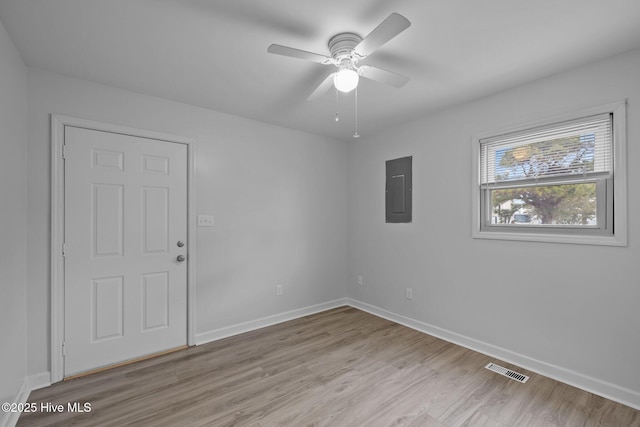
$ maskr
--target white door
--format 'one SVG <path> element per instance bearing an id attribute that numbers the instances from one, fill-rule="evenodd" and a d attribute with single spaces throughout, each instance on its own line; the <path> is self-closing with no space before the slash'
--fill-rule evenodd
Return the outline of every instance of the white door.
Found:
<path id="1" fill-rule="evenodd" d="M 183 144 L 113 133 L 66 126 L 64 138 L 65 175 L 64 312 L 64 375 L 68 376 L 142 356 L 185 345 L 187 340 L 187 265 L 182 256 L 186 258 L 187 218 L 187 147 Z"/>

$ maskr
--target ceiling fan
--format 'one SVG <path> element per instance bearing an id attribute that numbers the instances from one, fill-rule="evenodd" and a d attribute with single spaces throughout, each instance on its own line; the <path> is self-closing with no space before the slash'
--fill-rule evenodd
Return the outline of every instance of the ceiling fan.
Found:
<path id="1" fill-rule="evenodd" d="M 348 32 L 337 34 L 329 40 L 328 45 L 330 56 L 310 52 L 276 44 L 270 45 L 267 50 L 270 53 L 336 66 L 338 70 L 329 75 L 311 94 L 307 100 L 313 100 L 325 94 L 333 86 L 341 92 L 350 92 L 358 86 L 359 76 L 399 88 L 409 82 L 409 77 L 368 65 L 362 65 L 358 66 L 358 62 L 364 59 L 377 49 L 402 32 L 412 24 L 408 19 L 397 13 L 392 13 L 364 38 L 354 33 Z"/>

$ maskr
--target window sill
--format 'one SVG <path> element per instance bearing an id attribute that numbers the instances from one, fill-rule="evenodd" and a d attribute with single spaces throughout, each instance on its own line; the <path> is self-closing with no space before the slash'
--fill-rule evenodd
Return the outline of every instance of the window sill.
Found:
<path id="1" fill-rule="evenodd" d="M 576 235 L 562 234 L 540 233 L 507 232 L 487 231 L 480 231 L 476 230 L 471 237 L 480 239 L 519 241 L 540 242 L 553 243 L 574 244 L 613 246 L 627 246 L 627 242 L 626 235 L 622 236 L 616 235 L 612 236 L 590 235 Z"/>

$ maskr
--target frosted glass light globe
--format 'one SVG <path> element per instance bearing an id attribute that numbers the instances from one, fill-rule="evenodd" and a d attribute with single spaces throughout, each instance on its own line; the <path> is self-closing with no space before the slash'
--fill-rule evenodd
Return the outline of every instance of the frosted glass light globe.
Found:
<path id="1" fill-rule="evenodd" d="M 359 76 L 356 71 L 347 68 L 343 68 L 334 75 L 334 85 L 336 88 L 338 90 L 346 93 L 351 91 L 357 87 L 359 80 Z"/>

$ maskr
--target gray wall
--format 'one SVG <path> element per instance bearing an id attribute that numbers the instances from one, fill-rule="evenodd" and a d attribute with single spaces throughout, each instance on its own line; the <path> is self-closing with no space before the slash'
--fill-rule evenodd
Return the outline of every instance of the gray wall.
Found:
<path id="1" fill-rule="evenodd" d="M 636 333 L 640 322 L 639 225 L 634 222 L 640 201 L 636 185 L 640 183 L 638 139 L 640 135 L 640 50 L 563 73 L 391 129 L 385 134 L 345 144 L 329 139 L 36 70 L 26 71 L 4 29 L 0 27 L 0 108 L 2 241 L 14 243 L 1 249 L 2 293 L 0 319 L 5 335 L 0 356 L 0 399 L 12 400 L 24 382 L 25 372 L 36 376 L 49 372 L 49 257 L 50 151 L 49 114 L 54 113 L 192 137 L 197 140 L 197 213 L 215 214 L 217 227 L 197 230 L 197 333 L 201 334 L 261 318 L 348 296 L 382 309 L 567 370 L 640 394 L 640 342 Z M 558 112 L 565 112 L 622 99 L 628 97 L 629 247 L 609 247 L 478 240 L 471 239 L 471 135 L 507 127 Z M 414 158 L 414 218 L 412 224 L 384 224 L 384 160 L 410 155 Z M 414 300 L 404 299 L 404 287 L 413 287 Z M 285 295 L 275 297 L 275 284 L 284 284 Z M 356 285 L 356 274 L 364 275 L 364 286 Z"/>
<path id="2" fill-rule="evenodd" d="M 0 329 L 2 336 L 0 351 L 0 402 L 13 402 L 24 383 L 26 371 L 27 341 L 26 298 L 26 178 L 27 140 L 27 86 L 26 69 L 22 60 L 5 30 L 4 25 L 0 21 L 0 227 L 0 308 Z M 0 425 L 5 414 L 0 412 Z"/>
<path id="3" fill-rule="evenodd" d="M 349 144 L 349 296 L 382 309 L 467 338 L 468 342 L 500 348 L 568 374 L 573 371 L 587 383 L 591 376 L 601 386 L 611 382 L 640 406 L 640 340 L 637 335 L 640 322 L 640 226 L 637 220 L 640 207 L 640 144 L 640 50 L 572 70 L 399 126 L 373 138 Z M 472 135 L 506 128 L 557 113 L 569 112 L 624 99 L 628 97 L 628 165 L 629 247 L 618 247 L 480 240 L 471 238 L 471 145 Z M 413 155 L 413 224 L 384 224 L 385 160 Z M 405 287 L 413 287 L 413 301 L 405 299 Z M 364 286 L 357 286 L 356 275 L 364 275 Z"/>
<path id="4" fill-rule="evenodd" d="M 29 311 L 29 374 L 36 375 L 49 371 L 49 293 L 50 114 L 54 113 L 115 124 L 191 137 L 196 140 L 196 209 L 198 213 L 215 215 L 215 228 L 197 228 L 196 291 L 196 333 L 205 336 L 211 331 L 341 298 L 346 295 L 346 234 L 347 214 L 346 175 L 347 149 L 345 144 L 326 138 L 277 127 L 237 117 L 36 70 L 29 70 L 29 146 L 28 223 L 30 231 L 28 245 L 29 267 L 28 307 Z M 276 297 L 275 284 L 284 285 L 284 295 Z"/>

